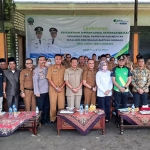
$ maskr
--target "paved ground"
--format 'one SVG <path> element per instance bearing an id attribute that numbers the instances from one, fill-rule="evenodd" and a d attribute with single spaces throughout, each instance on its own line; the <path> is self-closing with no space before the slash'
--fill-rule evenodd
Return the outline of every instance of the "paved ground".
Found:
<path id="1" fill-rule="evenodd" d="M 11 136 L 7 137 L 0 137 L 0 150 L 150 150 L 150 130 L 148 129 L 125 129 L 123 136 L 119 134 L 119 130 L 116 126 L 113 119 L 112 119 L 110 123 L 106 124 L 106 133 L 105 135 L 101 135 L 101 131 L 99 130 L 91 130 L 88 135 L 84 136 L 80 135 L 78 131 L 74 130 L 61 130 L 61 136 L 57 136 L 57 134 L 56 125 L 50 126 L 52 125 L 45 125 L 39 128 L 38 131 L 39 136 L 31 136 L 32 134 L 31 132 L 27 130 L 23 131 L 24 130 L 19 130 L 12 134 Z"/>

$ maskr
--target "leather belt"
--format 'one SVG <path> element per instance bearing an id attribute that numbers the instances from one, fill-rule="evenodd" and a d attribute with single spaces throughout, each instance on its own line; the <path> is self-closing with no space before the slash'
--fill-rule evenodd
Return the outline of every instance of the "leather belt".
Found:
<path id="1" fill-rule="evenodd" d="M 24 90 L 29 90 L 33 91 L 35 89 L 24 88 Z"/>

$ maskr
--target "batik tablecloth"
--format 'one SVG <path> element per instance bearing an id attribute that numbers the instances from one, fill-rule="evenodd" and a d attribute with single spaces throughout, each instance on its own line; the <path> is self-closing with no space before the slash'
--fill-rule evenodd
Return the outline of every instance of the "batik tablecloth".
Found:
<path id="1" fill-rule="evenodd" d="M 9 115 L 9 113 L 3 114 L 5 115 L 0 116 L 0 136 L 8 136 L 14 132 L 16 130 L 23 124 L 29 120 L 30 119 L 36 116 L 36 112 L 34 111 L 27 111 L 25 112 L 20 112 L 17 117 L 13 115 Z"/>
<path id="2" fill-rule="evenodd" d="M 85 114 L 85 113 L 82 115 L 77 111 L 76 110 L 74 114 L 61 114 L 60 111 L 57 113 L 58 116 L 66 122 L 73 127 L 83 135 L 86 135 L 97 123 L 105 114 L 103 110 L 101 110 L 101 114 L 100 114 L 93 112 L 88 112 L 88 114 Z"/>

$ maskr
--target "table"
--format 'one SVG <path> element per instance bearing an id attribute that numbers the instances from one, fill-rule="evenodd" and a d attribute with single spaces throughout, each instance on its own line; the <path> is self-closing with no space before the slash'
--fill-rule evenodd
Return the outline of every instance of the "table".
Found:
<path id="1" fill-rule="evenodd" d="M 75 110 L 76 111 L 72 114 L 60 114 L 60 110 L 57 114 L 57 127 L 58 135 L 60 135 L 60 131 L 61 129 L 66 130 L 71 129 L 75 129 L 81 133 L 82 135 L 86 135 L 91 129 L 102 129 L 102 135 L 106 134 L 105 133 L 105 114 L 103 110 L 100 111 L 103 113 L 99 114 L 98 114 L 94 112 L 88 112 L 88 114 L 79 115 L 81 114 L 79 112 Z"/>
<path id="2" fill-rule="evenodd" d="M 5 113 L 4 115 L 0 116 L 0 136 L 8 136 L 10 135 L 15 131 L 20 128 L 21 129 L 28 129 L 32 131 L 36 136 L 37 132 L 37 127 L 39 123 L 41 115 L 41 113 L 40 111 L 37 115 L 35 111 L 22 111 L 24 112 L 15 113 L 15 115 L 13 114 L 10 115 L 9 113 Z"/>
<path id="3" fill-rule="evenodd" d="M 136 128 L 143 127 L 141 128 L 145 127 L 149 128 L 150 126 L 150 115 L 145 115 L 141 114 L 138 112 L 122 112 L 118 111 L 118 116 L 120 116 L 120 134 L 123 135 L 124 129 L 127 128 Z M 130 125 L 126 125 L 124 124 L 124 120 L 126 120 L 129 124 L 130 122 Z"/>

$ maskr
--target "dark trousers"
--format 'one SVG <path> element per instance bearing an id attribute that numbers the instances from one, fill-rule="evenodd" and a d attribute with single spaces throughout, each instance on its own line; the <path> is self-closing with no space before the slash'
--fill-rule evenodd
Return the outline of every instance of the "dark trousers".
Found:
<path id="1" fill-rule="evenodd" d="M 103 109 L 106 115 L 106 119 L 109 120 L 110 118 L 110 102 L 111 96 L 107 96 L 103 97 L 98 97 L 98 108 Z"/>
<path id="2" fill-rule="evenodd" d="M 134 99 L 134 103 L 135 107 L 139 107 L 141 102 L 142 102 L 142 105 L 147 105 L 148 101 L 148 93 L 139 94 L 138 92 L 133 92 Z"/>
<path id="3" fill-rule="evenodd" d="M 48 93 L 43 93 L 45 94 L 40 94 L 40 97 L 36 97 L 36 104 L 38 107 L 40 112 L 41 111 L 42 111 L 41 118 L 41 123 L 43 124 L 47 122 L 49 122 L 49 110 L 50 108 L 49 97 Z"/>
<path id="4" fill-rule="evenodd" d="M 115 104 L 116 116 L 118 119 L 118 109 L 121 108 L 126 108 L 127 106 L 127 102 L 129 94 L 129 92 L 122 92 L 124 93 L 120 92 L 114 91 L 114 100 Z"/>
<path id="5" fill-rule="evenodd" d="M 19 95 L 13 96 L 10 95 L 6 95 L 7 102 L 8 106 L 8 109 L 11 107 L 13 103 L 14 103 L 18 111 L 18 107 Z"/>

